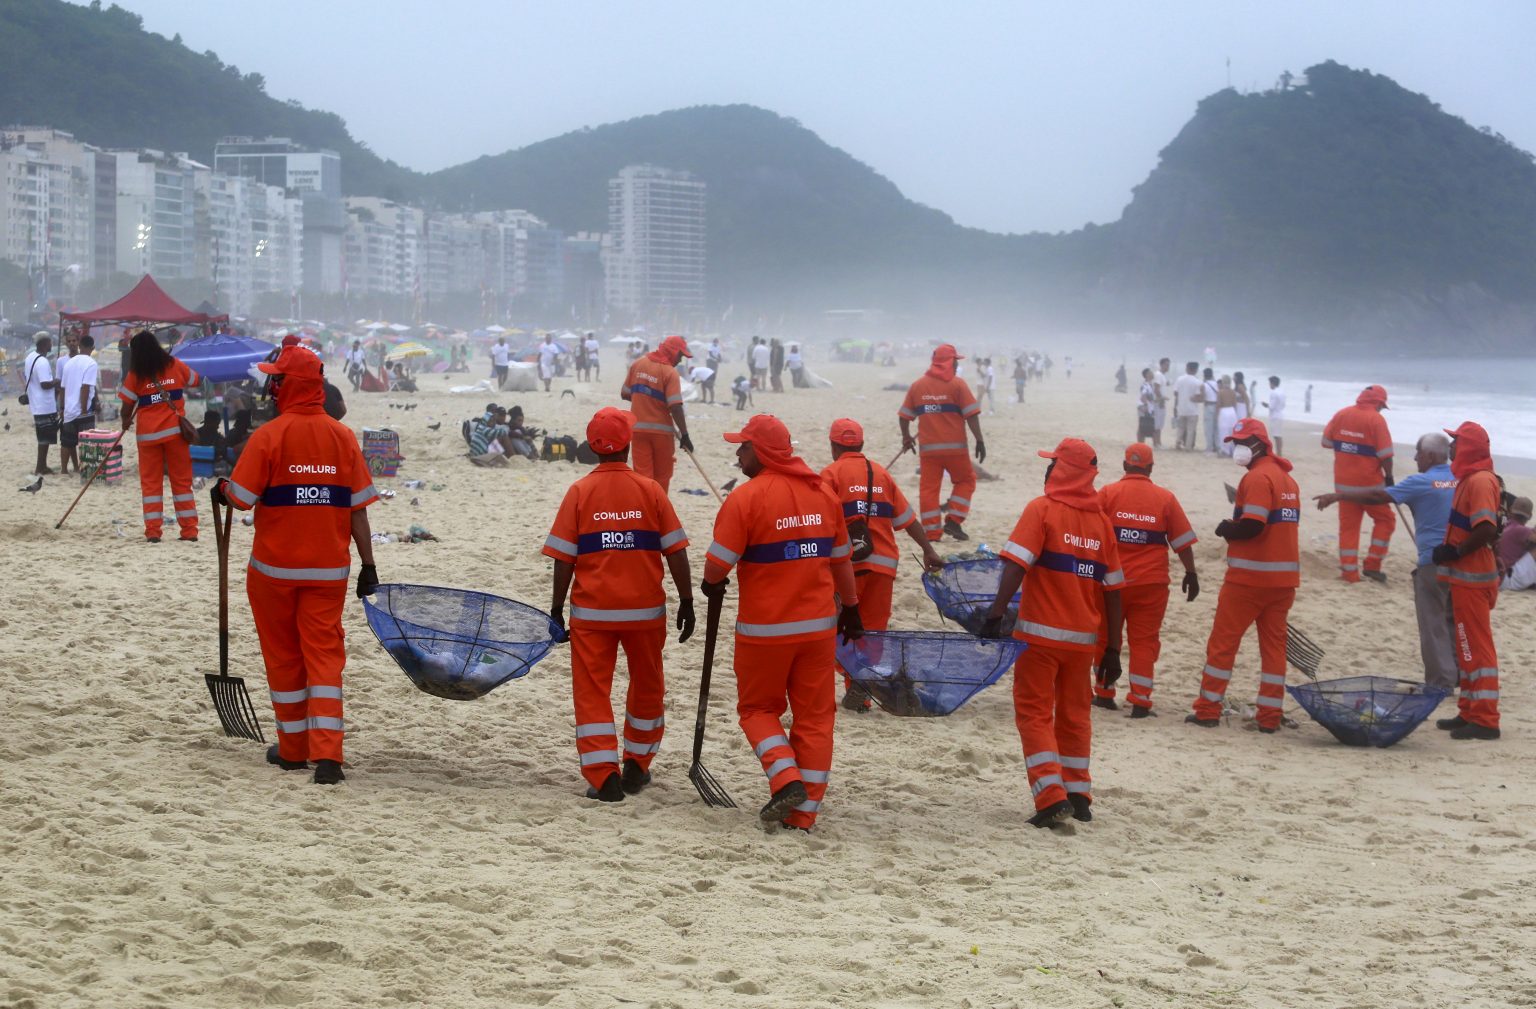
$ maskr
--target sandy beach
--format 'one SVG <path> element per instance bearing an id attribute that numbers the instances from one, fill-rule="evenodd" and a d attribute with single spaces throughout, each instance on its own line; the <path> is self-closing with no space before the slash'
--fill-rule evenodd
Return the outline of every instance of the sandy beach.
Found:
<path id="1" fill-rule="evenodd" d="M 1235 720 L 1212 732 L 1185 725 L 1221 580 L 1223 550 L 1209 531 L 1230 511 L 1221 485 L 1241 475 L 1228 460 L 1162 451 L 1153 477 L 1176 491 L 1203 539 L 1195 549 L 1205 591 L 1195 603 L 1171 602 L 1154 697 L 1162 717 L 1131 724 L 1123 712 L 1095 710 L 1095 820 L 1069 835 L 1033 829 L 1008 677 L 947 719 L 840 716 L 831 784 L 815 834 L 762 833 L 755 820 L 767 786 L 736 724 L 728 638 L 717 661 L 705 761 L 744 809 L 706 809 L 685 778 L 704 636 L 667 647 L 669 727 L 650 791 L 612 807 L 581 798 L 565 649 L 479 702 L 447 702 L 419 692 L 376 643 L 355 600 L 347 606 L 347 783 L 328 790 L 265 765 L 260 746 L 221 735 L 201 675 L 217 668 L 216 552 L 204 493 L 202 543 L 143 543 L 132 450 L 122 484 L 91 489 L 63 531 L 53 529 L 79 484 L 53 476 L 36 495 L 0 492 L 6 577 L 0 588 L 0 858 L 0 1007 L 39 1009 L 97 1006 L 645 1007 L 1152 1006 L 1356 1007 L 1536 1005 L 1532 899 L 1536 844 L 1535 592 L 1501 600 L 1493 621 L 1502 667 L 1503 740 L 1455 743 L 1429 725 L 1386 751 L 1344 747 L 1287 700 L 1300 728 L 1265 737 Z M 463 459 L 458 424 L 492 400 L 524 406 L 531 424 L 578 437 L 596 408 L 618 402 L 621 356 L 606 349 L 602 384 L 555 383 L 577 395 L 451 393 L 436 375 L 415 395 L 349 395 L 349 426 L 395 426 L 406 458 L 390 500 L 371 509 L 376 532 L 426 526 L 441 542 L 376 546 L 381 580 L 471 587 L 547 607 L 550 563 L 537 552 L 559 500 L 580 466 L 519 462 L 507 470 L 476 469 Z M 1108 481 L 1135 427 L 1133 395 L 1115 395 L 1109 357 L 1028 387 L 1027 401 L 983 418 L 995 481 L 979 485 L 966 546 L 1001 544 L 1044 474 L 1035 451 L 1071 433 L 1094 443 Z M 1301 531 L 1303 582 L 1291 620 L 1327 650 L 1322 675 L 1421 676 L 1409 576 L 1415 551 L 1400 526 L 1381 586 L 1337 580 L 1334 513 L 1306 510 Z M 758 395 L 757 408 L 784 418 L 813 466 L 827 464 L 827 423 L 842 415 L 863 420 L 875 459 L 896 454 L 898 392 L 924 368 L 913 359 L 892 370 L 811 360 L 836 388 Z M 251 529 L 234 526 L 232 673 L 246 676 L 269 737 L 273 723 L 242 582 Z M 746 418 L 726 407 L 689 405 L 693 438 L 716 485 L 737 473 L 721 434 Z M 672 490 L 700 571 L 716 504 L 683 457 Z M 1286 441 L 1304 497 L 1331 489 L 1331 457 L 1295 422 Z M 942 625 L 908 559 L 897 581 L 894 627 L 938 629 Z M 19 487 L 32 460 L 33 434 L 13 400 L 0 465 Z M 1230 695 L 1251 703 L 1257 684 L 1256 640 L 1247 638 Z M 909 456 L 893 472 L 914 501 L 918 485 Z M 1509 489 L 1536 494 L 1536 478 L 1521 476 Z"/>

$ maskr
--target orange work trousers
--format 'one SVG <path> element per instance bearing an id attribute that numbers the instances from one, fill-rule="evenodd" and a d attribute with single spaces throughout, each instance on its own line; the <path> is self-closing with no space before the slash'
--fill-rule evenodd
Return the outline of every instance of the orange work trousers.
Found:
<path id="1" fill-rule="evenodd" d="M 1167 584 L 1125 585 L 1120 591 L 1125 635 L 1129 648 L 1127 700 L 1131 705 L 1148 709 L 1152 707 L 1152 694 L 1155 665 L 1160 655 L 1160 632 L 1171 590 Z M 1106 686 L 1095 681 L 1094 692 L 1097 697 L 1113 699 L 1116 693 L 1114 686 Z"/>
<path id="2" fill-rule="evenodd" d="M 622 754 L 648 770 L 664 735 L 665 688 L 661 656 L 668 628 L 662 623 L 650 628 L 603 630 L 579 626 L 570 627 L 572 677 L 576 724 L 576 742 L 583 776 L 591 786 L 600 788 L 609 776 L 620 772 L 620 755 L 614 714 L 610 698 L 619 647 L 623 648 L 629 672 Z"/>
<path id="3" fill-rule="evenodd" d="M 183 539 L 197 538 L 198 532 L 198 514 L 192 486 L 193 475 L 189 444 L 173 429 L 173 435 L 152 441 L 141 441 L 137 443 L 142 509 L 146 537 L 161 537 L 164 514 L 172 511 L 179 526 L 179 536 Z M 168 474 L 171 486 L 171 507 L 167 509 L 163 483 Z"/>
<path id="4" fill-rule="evenodd" d="M 342 616 L 349 589 L 346 578 L 325 585 L 299 584 L 269 577 L 247 569 L 246 588 L 264 660 L 278 734 L 279 756 L 290 761 L 343 760 L 343 709 L 342 674 L 346 659 Z"/>
<path id="5" fill-rule="evenodd" d="M 1452 583 L 1450 589 L 1452 614 L 1455 632 L 1455 649 L 1459 675 L 1458 714 L 1466 721 L 1490 728 L 1499 728 L 1499 683 L 1498 660 L 1491 630 L 1491 613 L 1497 603 L 1498 590 L 1493 587 L 1470 587 Z"/>
<path id="6" fill-rule="evenodd" d="M 1041 810 L 1065 800 L 1068 794 L 1080 794 L 1091 801 L 1091 713 L 1093 653 L 1042 645 L 1032 641 L 1016 661 L 1014 683 L 1015 718 L 1025 757 L 1026 770 L 1036 810 Z"/>
<path id="7" fill-rule="evenodd" d="M 1295 597 L 1295 589 L 1235 584 L 1227 580 L 1221 588 L 1212 630 L 1209 637 L 1200 693 L 1193 703 L 1193 713 L 1202 720 L 1219 718 L 1241 641 L 1250 626 L 1257 626 L 1260 649 L 1260 678 L 1255 719 L 1262 728 L 1277 728 L 1281 722 L 1287 664 L 1286 651 L 1287 616 Z"/>
<path id="8" fill-rule="evenodd" d="M 815 824 L 827 786 L 833 750 L 833 733 L 836 714 L 835 674 L 835 638 L 831 636 L 786 645 L 736 637 L 734 664 L 737 682 L 739 723 L 762 766 L 772 793 L 797 780 L 803 783 L 809 799 L 796 807 L 785 820 L 790 826 L 808 828 Z M 793 716 L 792 726 L 786 735 L 781 719 L 787 709 Z"/>
<path id="9" fill-rule="evenodd" d="M 1397 524 L 1394 510 L 1388 505 L 1363 505 L 1339 500 L 1339 545 L 1340 565 L 1344 580 L 1354 582 L 1360 580 L 1359 550 L 1361 529 L 1364 516 L 1369 515 L 1372 520 L 1370 541 L 1363 568 L 1368 571 L 1380 571 L 1389 548 L 1390 540 Z"/>
<path id="10" fill-rule="evenodd" d="M 664 491 L 668 490 L 674 472 L 675 458 L 675 441 L 673 435 L 647 431 L 635 431 L 632 437 L 631 452 L 631 464 L 635 472 L 651 478 L 660 484 Z"/>
<path id="11" fill-rule="evenodd" d="M 922 453 L 920 457 L 921 468 L 919 490 L 920 520 L 929 541 L 939 541 L 942 537 L 942 528 L 946 510 L 949 518 L 958 524 L 964 523 L 968 515 L 977 480 L 968 454 L 964 450 L 957 452 L 947 451 Z M 945 473 L 951 481 L 951 493 L 944 510 L 941 510 L 940 494 Z"/>

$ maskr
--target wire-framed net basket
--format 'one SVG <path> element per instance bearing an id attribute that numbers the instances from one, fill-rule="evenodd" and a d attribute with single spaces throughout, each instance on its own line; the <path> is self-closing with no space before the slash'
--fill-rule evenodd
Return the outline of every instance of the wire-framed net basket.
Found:
<path id="1" fill-rule="evenodd" d="M 924 588 L 941 615 L 974 634 L 978 633 L 999 586 L 1005 562 L 1001 557 L 991 556 L 947 563 L 938 573 L 924 573 L 922 577 Z M 1003 627 L 1011 630 L 1016 618 L 1021 595 L 1016 593 L 1008 610 L 1004 616 Z"/>
<path id="2" fill-rule="evenodd" d="M 524 676 L 554 646 L 559 629 L 546 613 L 526 604 L 475 591 L 396 583 L 379 585 L 375 594 L 363 600 L 369 628 L 419 690 L 450 700 L 472 700 L 483 696 L 504 682 Z"/>
<path id="3" fill-rule="evenodd" d="M 1012 665 L 1027 645 L 1014 639 L 981 639 L 967 633 L 916 631 L 870 631 L 860 640 L 838 643 L 837 661 L 852 680 L 884 710 L 898 716 L 933 717 L 951 714 L 982 689 L 996 682 Z"/>
<path id="4" fill-rule="evenodd" d="M 1288 691 L 1314 719 L 1345 745 L 1385 747 L 1393 745 L 1411 733 L 1449 694 L 1447 690 L 1429 687 L 1422 683 L 1380 676 L 1366 675 L 1287 686 Z"/>

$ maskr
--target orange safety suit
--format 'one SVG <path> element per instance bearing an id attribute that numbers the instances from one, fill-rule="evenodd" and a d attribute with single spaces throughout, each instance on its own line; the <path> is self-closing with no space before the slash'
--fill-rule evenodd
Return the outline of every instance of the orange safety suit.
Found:
<path id="1" fill-rule="evenodd" d="M 1491 613 L 1497 603 L 1499 578 L 1495 553 L 1491 547 L 1477 550 L 1437 569 L 1438 578 L 1449 583 L 1455 636 L 1454 648 L 1459 672 L 1458 714 L 1467 722 L 1495 729 L 1500 728 L 1498 659 L 1491 629 Z M 1480 447 L 1466 425 L 1457 433 L 1456 456 L 1451 465 L 1458 482 L 1447 527 L 1445 544 L 1458 547 L 1478 525 L 1497 521 L 1500 498 L 1499 482 L 1492 469 L 1485 433 Z"/>
<path id="2" fill-rule="evenodd" d="M 1029 644 L 1016 661 L 1014 687 L 1015 718 L 1025 757 L 1026 770 L 1036 810 L 1043 810 L 1075 794 L 1091 801 L 1091 725 L 1092 667 L 1099 651 L 1100 629 L 1104 622 L 1104 591 L 1120 589 L 1125 580 L 1112 526 L 1099 507 L 1092 488 L 1096 467 L 1069 467 L 1066 459 L 1059 459 L 1043 495 L 1029 502 L 1001 551 L 1002 558 L 1027 569 L 1014 637 Z"/>
<path id="3" fill-rule="evenodd" d="M 192 486 L 193 474 L 189 444 L 180 436 L 179 417 L 186 416 L 185 391 L 202 381 L 184 362 L 176 360 L 167 371 L 153 381 L 144 381 L 130 371 L 120 378 L 119 396 L 124 402 L 136 404 L 134 423 L 138 457 L 142 512 L 146 538 L 161 537 L 165 511 L 173 512 L 182 539 L 195 539 L 198 534 L 198 514 Z M 164 480 L 167 475 L 171 481 L 172 509 L 165 508 Z"/>
<path id="4" fill-rule="evenodd" d="M 278 393 L 279 415 L 253 432 L 225 488 L 231 504 L 240 509 L 255 508 L 255 534 L 246 577 L 246 589 L 261 646 L 277 725 L 279 756 L 286 761 L 343 760 L 343 711 L 342 674 L 346 659 L 342 615 L 349 587 L 351 514 L 379 499 L 354 432 L 325 415 L 323 383 L 288 375 Z"/>
<path id="5" fill-rule="evenodd" d="M 1229 542 L 1226 573 L 1208 643 L 1200 693 L 1193 703 L 1194 714 L 1202 720 L 1219 719 L 1241 640 L 1250 626 L 1257 624 L 1260 648 L 1260 681 L 1255 719 L 1261 728 L 1277 728 L 1281 722 L 1286 674 L 1286 631 L 1288 614 L 1300 583 L 1299 556 L 1300 496 L 1287 461 L 1266 453 L 1254 461 L 1238 486 L 1233 515 L 1234 521 L 1249 518 L 1265 522 L 1265 529 L 1256 538 Z"/>
<path id="6" fill-rule="evenodd" d="M 675 446 L 676 428 L 670 411 L 671 407 L 682 403 L 681 380 L 676 368 L 664 360 L 659 349 L 640 357 L 631 365 L 621 390 L 629 396 L 635 420 L 631 449 L 631 459 L 634 471 L 659 483 L 664 491 L 668 490 L 675 466 Z"/>
<path id="7" fill-rule="evenodd" d="M 966 419 L 980 413 L 980 407 L 967 384 L 953 374 L 954 364 L 951 360 L 946 369 L 938 363 L 910 386 L 899 412 L 899 417 L 917 421 L 920 464 L 919 503 L 921 524 L 929 541 L 941 540 L 945 511 L 951 521 L 961 525 L 968 516 L 976 484 L 976 476 L 969 457 Z M 951 494 L 943 510 L 940 501 L 942 482 L 947 472 L 951 483 Z M 948 377 L 940 377 L 934 369 L 947 370 Z"/>
<path id="8" fill-rule="evenodd" d="M 1120 480 L 1106 486 L 1099 491 L 1100 504 L 1113 526 L 1125 577 L 1121 592 L 1122 612 L 1129 647 L 1128 700 L 1133 706 L 1151 709 L 1155 665 L 1160 654 L 1160 632 L 1169 597 L 1169 551 L 1177 553 L 1194 545 L 1198 541 L 1182 508 L 1172 492 L 1152 482 L 1149 476 L 1130 472 Z M 1094 683 L 1095 695 L 1113 700 L 1115 686 Z"/>
<path id="9" fill-rule="evenodd" d="M 1362 403 L 1339 410 L 1324 428 L 1323 444 L 1334 451 L 1334 490 L 1339 493 L 1357 493 L 1386 488 L 1382 461 L 1394 455 L 1393 442 L 1385 419 L 1377 409 Z M 1395 511 L 1388 505 L 1364 505 L 1341 499 L 1338 503 L 1340 568 L 1345 581 L 1360 581 L 1360 534 L 1363 517 L 1369 515 L 1373 523 L 1363 569 L 1378 572 L 1387 553 L 1396 523 Z"/>
<path id="10" fill-rule="evenodd" d="M 739 587 L 734 663 L 737 678 L 739 723 L 760 762 L 772 793 L 801 780 L 809 796 L 783 822 L 806 829 L 815 824 L 830 774 L 835 716 L 835 634 L 838 612 L 837 594 L 856 601 L 846 527 L 839 504 L 810 471 L 807 479 L 766 468 L 732 492 L 718 512 L 704 572 L 705 581 L 718 583 L 737 566 Z M 781 718 L 787 709 L 793 714 L 792 728 L 786 733 Z"/>
<path id="11" fill-rule="evenodd" d="M 620 769 L 621 760 L 611 696 L 618 649 L 624 649 L 629 672 L 622 754 L 647 772 L 664 736 L 665 687 L 662 656 L 667 629 L 662 557 L 687 548 L 687 537 L 663 489 L 656 481 L 638 474 L 623 462 L 603 462 L 567 490 L 543 548 L 543 555 L 575 565 L 569 625 L 577 744 L 582 776 L 596 789 Z"/>

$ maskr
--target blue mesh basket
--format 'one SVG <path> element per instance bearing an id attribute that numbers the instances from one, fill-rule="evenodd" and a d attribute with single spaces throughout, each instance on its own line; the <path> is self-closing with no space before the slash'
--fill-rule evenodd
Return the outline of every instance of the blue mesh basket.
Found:
<path id="1" fill-rule="evenodd" d="M 1009 563 L 997 556 L 950 562 L 938 573 L 924 573 L 922 579 L 925 590 L 942 616 L 975 633 L 979 631 L 999 586 L 1004 564 Z M 1005 615 L 1003 626 L 1011 629 L 1016 618 L 1021 594 L 1014 594 L 1011 607 Z"/>
<path id="2" fill-rule="evenodd" d="M 928 717 L 949 715 L 982 689 L 997 681 L 1026 647 L 1025 643 L 1009 638 L 994 640 L 981 639 L 967 633 L 914 631 L 869 632 L 857 641 L 839 643 L 836 656 L 844 671 L 888 713 L 903 716 Z"/>
<path id="3" fill-rule="evenodd" d="M 432 695 L 453 700 L 478 699 L 508 680 L 521 677 L 553 647 L 559 628 L 546 613 L 526 604 L 475 591 L 405 584 L 380 584 L 375 595 L 363 599 L 369 625 L 379 641 L 418 688 Z"/>
<path id="4" fill-rule="evenodd" d="M 1346 745 L 1388 747 L 1409 735 L 1450 693 L 1444 689 L 1427 687 L 1424 683 L 1367 675 L 1288 686 L 1288 690 L 1310 716 Z"/>

